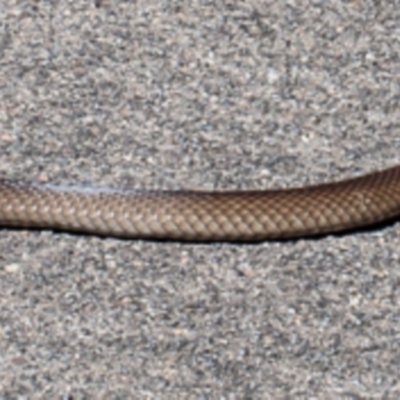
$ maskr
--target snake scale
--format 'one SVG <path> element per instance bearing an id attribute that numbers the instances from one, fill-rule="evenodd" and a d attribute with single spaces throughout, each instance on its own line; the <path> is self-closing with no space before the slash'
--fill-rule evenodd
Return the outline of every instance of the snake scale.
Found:
<path id="1" fill-rule="evenodd" d="M 151 239 L 165 239 L 185 241 L 260 241 L 264 240 L 306 237 L 360 228 L 398 217 L 400 213 L 400 165 L 386 170 L 342 181 L 298 188 L 258 191 L 228 191 L 216 192 L 194 191 L 125 191 L 106 189 L 83 189 L 7 180 L 0 180 L 0 226 L 48 229 L 79 232 L 104 236 Z"/>

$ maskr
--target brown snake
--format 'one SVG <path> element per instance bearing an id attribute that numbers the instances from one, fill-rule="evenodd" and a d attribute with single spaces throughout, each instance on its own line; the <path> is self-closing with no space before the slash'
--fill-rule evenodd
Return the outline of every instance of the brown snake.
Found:
<path id="1" fill-rule="evenodd" d="M 359 228 L 400 216 L 400 165 L 387 170 L 338 182 L 300 188 L 260 191 L 207 192 L 193 191 L 155 191 L 143 192 L 102 189 L 82 189 L 59 187 L 45 184 L 0 180 L 0 226 L 9 227 L 41 228 L 88 233 L 97 235 L 136 238 L 165 239 L 197 241 L 252 241 L 313 236 Z"/>

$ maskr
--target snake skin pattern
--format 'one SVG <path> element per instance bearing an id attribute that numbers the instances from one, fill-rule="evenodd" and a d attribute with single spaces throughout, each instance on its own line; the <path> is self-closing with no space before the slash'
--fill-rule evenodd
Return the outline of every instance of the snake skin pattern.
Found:
<path id="1" fill-rule="evenodd" d="M 338 182 L 300 188 L 260 191 L 204 192 L 197 191 L 159 191 L 140 192 L 105 189 L 83 189 L 60 187 L 45 184 L 0 180 L 0 226 L 11 227 L 39 228 L 87 233 L 95 235 L 150 239 L 168 239 L 186 241 L 257 241 L 269 239 L 296 238 L 325 234 L 359 228 L 397 217 L 400 213 L 400 165 L 396 167 L 364 176 Z"/>

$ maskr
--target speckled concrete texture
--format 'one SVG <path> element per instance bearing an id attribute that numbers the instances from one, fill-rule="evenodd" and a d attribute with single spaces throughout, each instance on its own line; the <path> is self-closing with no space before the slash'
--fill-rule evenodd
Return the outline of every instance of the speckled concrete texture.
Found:
<path id="1" fill-rule="evenodd" d="M 262 188 L 295 186 L 353 176 L 399 163 L 400 145 L 400 1 L 219 1 L 3 0 L 0 6 L 0 176 L 8 178 L 132 188 Z M 252 245 L 222 244 L 191 244 L 119 240 L 48 232 L 0 230 L 0 398 L 119 399 L 303 399 L 371 398 L 397 399 L 400 395 L 400 222 L 382 228 L 343 236 Z"/>

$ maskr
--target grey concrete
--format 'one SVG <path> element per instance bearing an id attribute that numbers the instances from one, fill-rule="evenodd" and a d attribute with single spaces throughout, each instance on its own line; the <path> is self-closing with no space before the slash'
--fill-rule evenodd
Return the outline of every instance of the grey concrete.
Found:
<path id="1" fill-rule="evenodd" d="M 291 186 L 337 179 L 391 166 L 400 162 L 399 107 L 400 2 L 396 1 L 233 1 L 219 2 L 75 0 L 71 1 L 4 0 L 0 5 L 0 177 L 119 187 L 176 188 L 258 188 Z M 247 245 L 222 244 L 204 245 L 131 241 L 44 232 L 0 230 L 0 398 L 209 399 L 376 398 L 397 399 L 400 394 L 400 223 L 380 229 L 338 237 Z"/>

